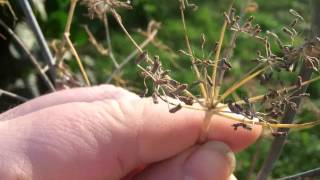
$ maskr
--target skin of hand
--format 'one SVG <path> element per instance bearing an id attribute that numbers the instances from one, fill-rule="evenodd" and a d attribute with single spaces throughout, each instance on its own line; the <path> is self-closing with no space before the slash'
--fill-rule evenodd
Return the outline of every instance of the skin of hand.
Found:
<path id="1" fill-rule="evenodd" d="M 0 115 L 0 179 L 11 180 L 115 180 L 123 179 L 146 180 L 170 179 L 175 180 L 212 180 L 217 179 L 221 180 L 230 178 L 235 166 L 235 160 L 233 152 L 239 151 L 251 144 L 258 138 L 261 132 L 261 128 L 257 126 L 250 131 L 239 128 L 236 132 L 231 126 L 233 121 L 213 115 L 208 137 L 208 141 L 200 145 L 196 143 L 200 135 L 202 122 L 205 116 L 205 112 L 187 109 L 183 109 L 173 114 L 169 113 L 166 103 L 153 104 L 151 98 L 141 98 L 134 94 L 123 89 L 108 85 L 87 88 L 79 88 L 61 91 L 43 96 L 27 102 Z"/>

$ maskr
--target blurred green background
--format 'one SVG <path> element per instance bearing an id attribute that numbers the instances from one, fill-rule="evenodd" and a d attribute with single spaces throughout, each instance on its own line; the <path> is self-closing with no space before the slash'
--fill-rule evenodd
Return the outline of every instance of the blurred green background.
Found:
<path id="1" fill-rule="evenodd" d="M 134 10 L 119 10 L 125 25 L 136 41 L 142 42 L 145 38 L 137 33 L 138 28 L 145 30 L 150 20 L 161 22 L 161 27 L 156 42 L 161 42 L 171 49 L 162 49 L 151 43 L 147 48 L 150 53 L 159 55 L 165 67 L 171 70 L 173 77 L 183 82 L 193 83 L 194 75 L 191 69 L 190 62 L 188 58 L 178 53 L 180 49 L 186 50 L 182 26 L 180 18 L 178 0 L 134 0 Z M 82 25 L 87 25 L 101 44 L 107 47 L 104 25 L 97 19 L 91 19 L 86 16 L 87 10 L 85 6 L 78 6 L 76 12 L 72 26 L 71 37 L 85 65 L 94 84 L 104 84 L 114 69 L 110 58 L 99 54 L 88 41 L 88 37 Z M 4 35 L 6 39 L 0 38 L 1 43 L 0 78 L 0 88 L 11 91 L 30 98 L 46 92 L 45 88 L 35 74 L 35 70 L 24 55 L 16 51 L 10 37 L 1 29 L 0 33 Z M 320 126 L 312 129 L 291 133 L 283 152 L 272 173 L 272 177 L 276 178 L 315 168 L 320 166 L 320 136 L 319 132 Z M 225 0 L 203 0 L 190 2 L 199 5 L 198 11 L 187 10 L 186 17 L 191 45 L 197 56 L 202 57 L 201 42 L 201 33 L 205 34 L 207 42 L 204 51 L 206 57 L 218 39 L 223 20 L 223 12 L 227 10 L 230 2 Z M 255 23 L 260 24 L 263 30 L 270 30 L 280 34 L 282 27 L 289 24 L 293 18 L 289 13 L 289 9 L 295 9 L 305 18 L 305 22 L 301 23 L 298 28 L 300 36 L 296 39 L 295 43 L 299 44 L 308 36 L 310 23 L 310 7 L 307 1 L 301 0 L 280 1 L 276 0 L 257 0 L 250 3 L 257 5 L 257 9 L 247 13 L 246 17 L 251 15 L 255 16 Z M 46 38 L 49 42 L 62 37 L 69 7 L 69 1 L 61 0 L 50 1 L 34 0 L 34 6 L 36 14 Z M 233 69 L 227 73 L 223 88 L 228 87 L 254 66 L 249 63 L 254 58 L 259 47 L 256 42 L 245 36 L 239 37 L 232 61 Z M 267 153 L 272 137 L 264 137 L 247 150 L 238 154 L 236 174 L 239 179 L 248 179 L 248 173 L 253 180 Z M 111 39 L 114 55 L 119 62 L 123 61 L 135 48 L 122 32 L 114 19 L 110 16 Z M 25 40 L 36 55 L 41 58 L 33 38 L 27 34 L 26 26 L 23 26 L 24 18 L 20 8 L 15 2 L 11 2 L 19 21 L 14 22 L 11 15 L 5 5 L 1 7 L 1 18 L 17 31 L 21 30 Z M 304 107 L 298 117 L 299 122 L 316 120 L 320 114 L 320 82 L 316 82 L 309 87 L 308 91 L 312 93 L 312 100 L 305 100 Z M 121 72 L 121 79 L 113 82 L 138 93 L 143 86 L 142 80 L 134 63 L 130 61 Z M 253 95 L 262 92 L 257 82 L 253 82 L 237 92 L 236 97 L 245 94 Z M 18 102 L 7 97 L 0 96 L 0 112 L 15 106 Z M 75 73 L 79 74 L 77 66 L 72 56 L 67 62 Z M 246 6 L 249 1 L 238 1 L 234 4 L 238 12 Z M 293 79 L 280 73 L 279 77 L 289 84 Z M 230 30 L 224 44 L 228 44 L 230 37 Z M 252 167 L 253 161 L 257 164 Z M 197 89 L 191 89 L 196 93 Z"/>

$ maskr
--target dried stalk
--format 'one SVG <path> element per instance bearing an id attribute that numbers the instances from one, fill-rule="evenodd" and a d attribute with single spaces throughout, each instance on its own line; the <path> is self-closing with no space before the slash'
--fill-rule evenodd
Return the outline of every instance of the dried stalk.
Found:
<path id="1" fill-rule="evenodd" d="M 217 84 L 218 78 L 218 73 L 217 75 L 219 62 L 222 46 L 225 35 L 227 28 L 228 22 L 225 18 L 221 31 L 220 36 L 216 49 L 213 68 L 211 79 L 213 84 L 211 90 L 211 103 L 214 105 L 219 95 L 220 88 L 220 84 L 218 82 Z M 230 7 L 228 11 L 230 14 L 230 11 L 233 5 L 234 1 L 232 1 Z"/>
<path id="2" fill-rule="evenodd" d="M 37 59 L 33 55 L 30 51 L 24 44 L 22 40 L 15 34 L 11 28 L 9 28 L 0 18 L 0 24 L 12 37 L 15 41 L 21 48 L 24 52 L 29 58 L 29 59 L 39 74 L 41 78 L 42 78 L 46 85 L 52 93 L 53 92 L 55 91 L 55 88 L 53 84 L 45 72 L 44 72 L 39 64 Z"/>
<path id="3" fill-rule="evenodd" d="M 78 0 L 71 0 L 70 9 L 69 7 L 68 17 L 65 28 L 64 33 L 62 39 L 62 41 L 60 45 L 59 51 L 57 53 L 55 58 L 56 58 L 57 63 L 56 63 L 60 68 L 63 67 L 63 58 L 65 50 L 66 43 L 67 39 L 65 38 L 70 36 L 71 23 L 72 24 L 74 13 Z"/>
<path id="4" fill-rule="evenodd" d="M 49 67 L 49 68 L 51 79 L 53 82 L 55 79 L 55 64 L 54 59 L 46 41 L 39 25 L 35 17 L 31 7 L 28 1 L 29 0 L 20 0 L 18 1 L 27 19 L 29 24 L 31 27 L 42 50 L 43 56 L 46 61 L 46 62 Z"/>
<path id="5" fill-rule="evenodd" d="M 185 8 L 185 0 L 179 0 L 180 4 L 180 14 L 183 26 L 184 31 L 184 35 L 188 51 L 189 55 L 190 53 L 192 64 L 192 66 L 196 74 L 197 80 L 201 80 L 202 79 L 198 68 L 194 63 L 195 59 L 193 55 L 193 52 L 189 41 L 187 29 L 186 25 L 184 12 Z M 204 99 L 208 102 L 208 95 L 207 90 L 203 83 L 200 83 L 199 85 L 201 93 Z"/>
<path id="6" fill-rule="evenodd" d="M 294 175 L 281 178 L 277 179 L 278 180 L 287 180 L 302 179 L 315 179 L 320 177 L 320 168 L 318 168 L 304 172 L 299 173 Z"/>
<path id="7" fill-rule="evenodd" d="M 139 52 L 138 48 L 137 50 L 136 48 L 119 66 L 114 70 L 110 76 L 107 81 L 107 83 L 110 83 L 115 76 L 116 75 L 121 71 L 123 67 L 131 61 Z M 153 31 L 144 42 L 143 42 L 138 46 L 142 49 L 148 45 L 151 41 L 153 41 L 154 38 L 158 32 L 157 28 L 156 30 Z"/>
<path id="8" fill-rule="evenodd" d="M 24 102 L 28 101 L 28 99 L 26 98 L 11 92 L 1 89 L 0 90 L 0 96 L 3 95 L 5 95 L 18 100 Z"/>
<path id="9" fill-rule="evenodd" d="M 108 49 L 108 54 L 111 59 L 113 63 L 116 68 L 119 68 L 119 64 L 114 56 L 111 42 L 111 39 L 109 26 L 107 14 L 105 13 L 103 16 L 103 22 L 105 30 L 106 38 Z"/>
<path id="10" fill-rule="evenodd" d="M 89 79 L 82 62 L 79 56 L 70 39 L 67 34 L 65 34 L 65 38 L 66 42 L 71 50 L 72 53 L 75 58 L 80 69 L 80 71 L 87 86 L 91 86 L 90 80 Z"/>

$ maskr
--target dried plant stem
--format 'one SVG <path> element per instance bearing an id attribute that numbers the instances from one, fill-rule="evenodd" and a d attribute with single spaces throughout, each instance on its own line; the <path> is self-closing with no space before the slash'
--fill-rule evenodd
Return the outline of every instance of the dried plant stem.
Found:
<path id="1" fill-rule="evenodd" d="M 117 13 L 115 9 L 111 9 L 111 11 L 113 15 L 118 23 L 122 30 L 126 35 L 129 39 L 139 51 L 141 53 L 143 53 L 143 50 L 142 49 L 136 42 L 132 37 L 125 27 L 122 22 L 121 16 Z"/>
<path id="2" fill-rule="evenodd" d="M 106 12 L 103 16 L 103 22 L 105 30 L 106 38 L 108 49 L 108 54 L 112 61 L 114 65 L 117 69 L 119 68 L 119 64 L 116 59 L 113 53 L 113 50 L 111 40 L 110 31 L 108 19 Z"/>
<path id="3" fill-rule="evenodd" d="M 184 0 L 179 0 L 180 4 L 180 14 L 183 26 L 184 32 L 185 41 L 188 49 L 188 53 L 190 54 L 192 63 L 192 66 L 196 74 L 197 80 L 201 80 L 201 76 L 200 72 L 198 68 L 194 63 L 195 59 L 193 55 L 193 52 L 189 41 L 186 24 L 185 19 L 184 11 L 185 9 Z M 206 101 L 206 104 L 208 101 L 208 97 L 207 90 L 203 83 L 200 83 L 199 85 L 201 94 Z"/>
<path id="4" fill-rule="evenodd" d="M 80 69 L 80 71 L 82 75 L 87 86 L 91 86 L 91 84 L 89 79 L 82 62 L 79 56 L 70 39 L 66 33 L 65 35 L 65 39 L 70 48 L 72 53 L 75 58 Z"/>
<path id="5" fill-rule="evenodd" d="M 42 69 L 37 60 L 30 51 L 24 44 L 22 40 L 15 34 L 11 28 L 9 28 L 0 18 L 0 24 L 12 37 L 15 41 L 21 48 L 24 52 L 29 58 L 29 59 L 39 74 L 41 78 L 42 78 L 46 85 L 49 89 L 50 91 L 54 92 L 55 90 L 55 88 L 53 84 L 47 75 Z"/>
<path id="6" fill-rule="evenodd" d="M 243 85 L 245 84 L 263 72 L 268 68 L 269 68 L 269 66 L 265 66 L 267 67 L 262 68 L 254 73 L 250 75 L 245 77 L 245 78 L 240 81 L 236 83 L 224 92 L 221 96 L 216 103 L 217 103 L 217 104 L 221 102 L 228 96 Z"/>
<path id="7" fill-rule="evenodd" d="M 9 1 L 7 0 L 1 0 L 0 3 L 0 5 L 4 4 L 7 5 L 7 6 L 15 21 L 18 20 L 18 19 Z"/>
<path id="8" fill-rule="evenodd" d="M 216 50 L 215 55 L 214 62 L 211 79 L 213 84 L 211 90 L 211 104 L 214 105 L 219 96 L 221 86 L 220 82 L 222 82 L 223 78 L 223 76 L 218 74 L 219 61 L 222 49 L 222 46 L 227 28 L 228 24 L 228 22 L 225 18 L 223 25 L 221 29 L 220 35 Z M 234 3 L 234 0 L 232 0 L 231 4 L 230 2 L 230 6 L 228 9 L 229 14 L 231 10 Z"/>
<path id="9" fill-rule="evenodd" d="M 34 33 L 39 44 L 42 49 L 42 51 L 44 58 L 46 61 L 49 67 L 50 75 L 53 81 L 55 80 L 55 66 L 54 59 L 46 41 L 39 25 L 35 17 L 31 7 L 28 0 L 19 0 L 19 3 L 28 21 L 30 26 Z"/>
<path id="10" fill-rule="evenodd" d="M 227 22 L 228 21 L 224 20 L 224 23 L 221 30 L 219 41 L 217 45 L 217 50 L 215 54 L 213 69 L 211 79 L 213 84 L 211 90 L 211 103 L 214 104 L 216 100 L 219 95 L 220 87 L 219 83 L 216 82 L 217 74 L 218 65 L 220 57 L 221 49 L 222 49 L 222 45 L 225 35 L 225 34 L 227 27 Z"/>
<path id="11" fill-rule="evenodd" d="M 28 99 L 26 98 L 11 92 L 3 90 L 4 89 L 0 89 L 0 96 L 3 95 L 5 95 L 18 100 L 24 102 L 28 101 Z"/>
<path id="12" fill-rule="evenodd" d="M 59 51 L 57 52 L 56 59 L 59 68 L 63 66 L 63 58 L 65 50 L 66 42 L 67 41 L 66 37 L 68 37 L 69 39 L 71 26 L 73 19 L 74 13 L 78 0 L 71 0 L 70 9 L 69 7 L 68 17 L 65 28 L 63 38 L 62 36 L 62 41 L 60 45 Z"/>
<path id="13" fill-rule="evenodd" d="M 320 177 L 320 168 L 318 168 L 304 172 L 299 173 L 294 175 L 285 177 L 278 179 L 276 180 L 289 180 L 298 179 L 302 179 L 306 178 L 307 179 L 311 179 L 315 178 Z"/>
<path id="14" fill-rule="evenodd" d="M 230 114 L 226 114 L 225 112 L 216 112 L 216 114 L 227 118 L 231 120 L 232 120 L 250 125 L 254 124 L 255 125 L 260 125 L 265 128 L 283 128 L 300 130 L 305 129 L 311 128 L 320 124 L 320 120 L 315 121 L 306 123 L 296 124 L 285 123 L 281 124 L 273 124 L 271 123 L 254 121 L 250 119 L 244 118 L 235 117 Z"/>
<path id="15" fill-rule="evenodd" d="M 202 124 L 202 127 L 200 136 L 198 142 L 201 144 L 205 142 L 207 140 L 209 131 L 210 129 L 211 122 L 212 116 L 216 113 L 212 111 L 206 111 L 206 114 Z"/>
<path id="16" fill-rule="evenodd" d="M 139 52 L 138 48 L 137 50 L 136 48 L 119 66 L 114 70 L 110 76 L 107 81 L 107 83 L 110 83 L 115 76 L 116 75 L 121 71 L 123 67 L 131 61 Z M 139 46 L 142 50 L 145 47 L 154 39 L 158 32 L 157 28 L 156 30 L 153 31 L 144 42 L 142 42 Z"/>
<path id="17" fill-rule="evenodd" d="M 251 103 L 255 103 L 263 100 L 265 95 L 259 95 L 249 98 L 249 100 Z M 277 89 L 277 93 L 281 94 L 282 93 L 286 91 L 291 91 L 299 87 L 296 85 L 294 85 L 292 86 L 278 90 Z M 320 76 L 318 76 L 310 80 L 306 81 L 304 81 L 301 85 L 301 87 L 306 86 L 316 81 L 320 80 Z M 234 102 L 239 105 L 245 104 L 245 101 L 241 100 Z M 227 107 L 227 105 L 223 105 L 221 106 L 215 108 L 217 109 L 222 109 Z"/>

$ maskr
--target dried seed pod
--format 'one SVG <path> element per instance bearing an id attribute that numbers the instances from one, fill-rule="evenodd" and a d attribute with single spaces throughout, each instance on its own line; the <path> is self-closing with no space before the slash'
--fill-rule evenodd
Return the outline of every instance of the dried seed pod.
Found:
<path id="1" fill-rule="evenodd" d="M 296 25 L 298 21 L 297 17 L 296 19 L 295 19 L 291 22 L 289 26 L 290 28 L 294 28 Z"/>
<path id="2" fill-rule="evenodd" d="M 159 69 L 161 65 L 161 62 L 159 60 L 159 56 L 155 56 L 153 63 L 153 65 L 151 69 L 151 73 L 153 74 L 156 73 Z"/>
<path id="3" fill-rule="evenodd" d="M 241 127 L 247 130 L 253 130 L 251 129 L 253 128 L 248 125 L 244 123 L 238 123 L 231 125 L 235 128 L 233 129 L 236 130 L 240 127 Z"/>
<path id="4" fill-rule="evenodd" d="M 232 103 L 232 101 L 228 101 L 227 103 L 228 107 L 230 110 L 232 112 L 236 114 L 241 114 L 243 112 L 243 108 L 239 105 L 235 103 Z"/>
<path id="5" fill-rule="evenodd" d="M 181 104 L 178 104 L 177 106 L 169 110 L 170 113 L 175 113 L 180 110 L 182 109 L 182 108 Z"/>
<path id="6" fill-rule="evenodd" d="M 185 90 L 189 87 L 188 86 L 187 84 L 183 84 L 179 85 L 173 92 L 170 92 L 175 95 L 179 95 Z"/>
<path id="7" fill-rule="evenodd" d="M 226 58 L 222 58 L 221 60 L 222 64 L 221 62 L 222 66 L 222 69 L 227 70 L 231 69 L 232 67 L 230 63 L 228 62 Z"/>
<path id="8" fill-rule="evenodd" d="M 139 55 L 135 61 L 135 64 L 140 64 L 141 62 L 146 60 L 147 56 L 147 52 L 145 51 Z"/>
<path id="9" fill-rule="evenodd" d="M 178 99 L 183 102 L 187 105 L 193 105 L 193 101 L 194 101 L 192 97 L 180 96 L 179 95 Z"/>
<path id="10" fill-rule="evenodd" d="M 299 13 L 292 9 L 290 9 L 289 12 L 291 14 L 297 18 L 303 21 L 304 21 L 304 19 Z"/>

